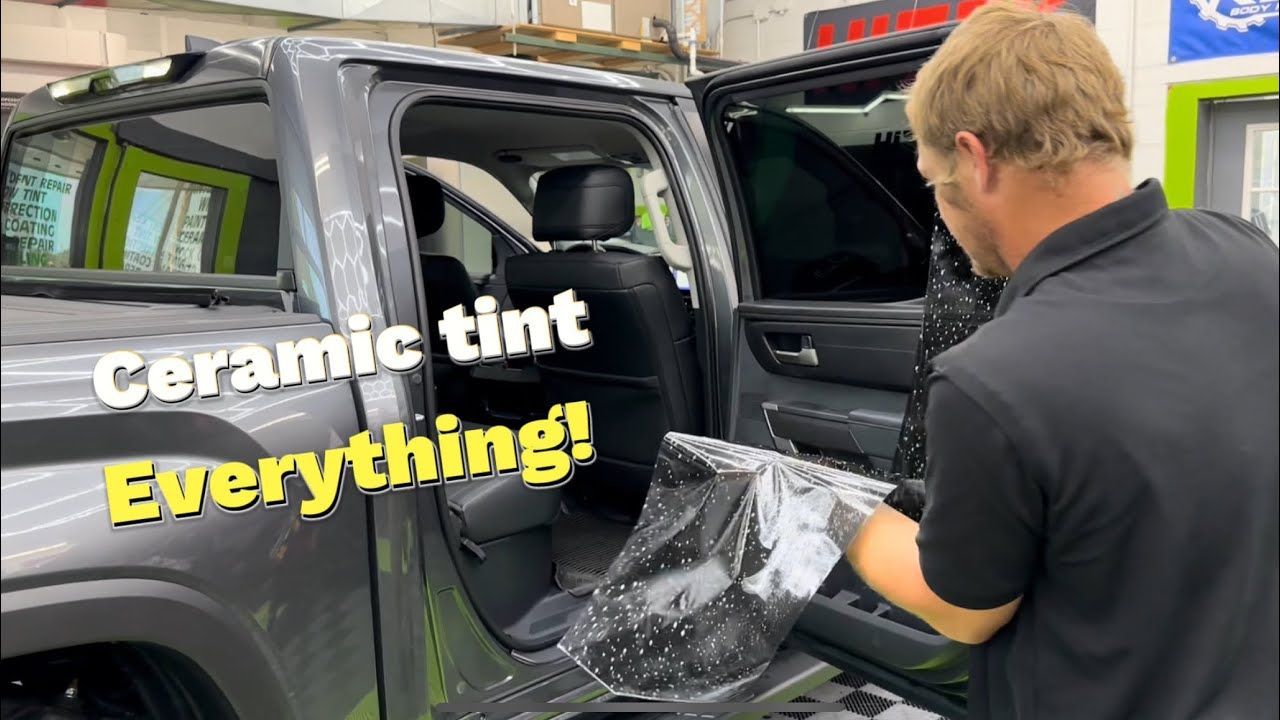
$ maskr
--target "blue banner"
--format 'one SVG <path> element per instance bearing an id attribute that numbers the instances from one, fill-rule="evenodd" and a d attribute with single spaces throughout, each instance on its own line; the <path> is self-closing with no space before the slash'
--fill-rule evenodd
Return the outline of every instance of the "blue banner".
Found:
<path id="1" fill-rule="evenodd" d="M 1280 48 L 1280 2 L 1256 0 L 1171 0 L 1169 48 L 1169 63 L 1175 63 L 1224 57 L 1277 52 Z"/>

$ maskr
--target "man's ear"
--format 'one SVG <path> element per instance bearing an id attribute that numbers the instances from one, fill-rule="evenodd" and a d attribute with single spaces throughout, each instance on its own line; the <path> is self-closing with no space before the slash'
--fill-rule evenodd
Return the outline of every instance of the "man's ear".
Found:
<path id="1" fill-rule="evenodd" d="M 987 149 L 982 142 L 974 133 L 967 131 L 959 131 L 955 137 L 957 159 L 961 161 L 963 169 L 971 173 L 975 188 L 982 192 L 988 192 L 993 189 L 995 182 L 994 169 L 990 162 Z"/>

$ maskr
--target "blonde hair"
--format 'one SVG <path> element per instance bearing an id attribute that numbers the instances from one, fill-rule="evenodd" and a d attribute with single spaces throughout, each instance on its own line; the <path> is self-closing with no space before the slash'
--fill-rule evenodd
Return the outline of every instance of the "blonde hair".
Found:
<path id="1" fill-rule="evenodd" d="M 1025 3 L 995 2 L 980 7 L 952 33 L 935 55 L 922 67 L 910 89 L 906 110 L 914 138 L 942 157 L 946 175 L 931 184 L 948 184 L 954 172 L 956 132 L 969 131 L 981 139 L 993 162 L 1003 162 L 1060 177 L 1082 160 L 1131 160 L 1134 142 L 1126 104 L 1123 78 L 1089 22 L 1073 13 L 1045 13 Z"/>

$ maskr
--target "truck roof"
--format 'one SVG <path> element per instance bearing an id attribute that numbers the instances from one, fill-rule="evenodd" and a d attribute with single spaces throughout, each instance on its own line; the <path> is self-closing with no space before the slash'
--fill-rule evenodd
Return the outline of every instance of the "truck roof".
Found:
<path id="1" fill-rule="evenodd" d="M 299 73 L 313 66 L 330 66 L 331 72 L 347 62 L 364 62 L 541 80 L 629 93 L 689 98 L 690 90 L 682 84 L 599 70 L 455 50 L 409 45 L 389 42 L 289 35 L 229 42 L 185 57 L 197 56 L 191 68 L 178 81 L 151 85 L 128 92 L 132 98 L 161 93 L 178 86 L 186 87 L 265 77 L 270 73 Z M 106 98 L 86 98 L 67 103 L 58 102 L 46 85 L 21 98 L 13 113 L 12 122 L 16 123 L 69 109 L 92 105 Z"/>

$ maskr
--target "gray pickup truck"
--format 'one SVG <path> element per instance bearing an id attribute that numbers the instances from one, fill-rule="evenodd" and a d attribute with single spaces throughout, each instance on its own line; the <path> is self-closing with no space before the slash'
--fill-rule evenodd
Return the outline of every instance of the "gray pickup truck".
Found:
<path id="1" fill-rule="evenodd" d="M 537 705 L 614 699 L 555 647 L 629 536 L 663 435 L 672 430 L 889 467 L 913 383 L 935 208 L 915 169 L 900 89 L 949 32 L 942 27 L 699 76 L 690 86 L 523 60 L 378 43 L 292 37 L 238 42 L 62 80 L 22 98 L 4 135 L 2 421 L 3 717 L 305 718 L 544 717 Z M 589 401 L 598 459 L 558 490 L 529 490 L 517 475 L 398 493 L 348 494 L 323 521 L 302 520 L 297 507 L 307 488 L 290 480 L 288 504 L 113 529 L 108 517 L 103 466 L 148 457 L 167 470 L 331 448 L 358 432 L 398 421 L 429 437 L 441 412 L 478 427 L 542 416 L 551 402 Z M 952 718 L 964 714 L 966 651 L 875 596 L 842 563 L 823 584 L 764 676 L 742 700 L 796 698 L 844 669 Z M 422 329 L 431 357 L 416 371 L 166 404 L 153 398 L 126 413 L 103 406 L 90 380 L 98 357 L 129 349 L 147 361 L 346 332 L 355 314 Z M 570 287 L 589 305 L 592 348 L 467 366 L 451 362 L 436 328 L 442 310 L 490 295 L 505 309 L 543 305 Z M 449 163 L 509 194 L 533 232 L 441 178 L 437 163 Z"/>

